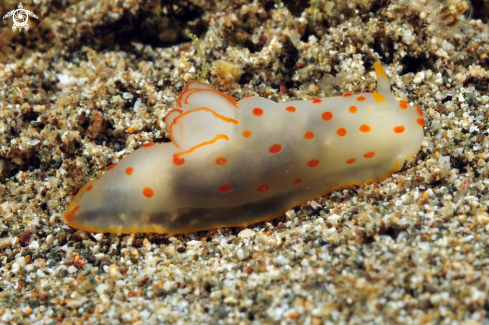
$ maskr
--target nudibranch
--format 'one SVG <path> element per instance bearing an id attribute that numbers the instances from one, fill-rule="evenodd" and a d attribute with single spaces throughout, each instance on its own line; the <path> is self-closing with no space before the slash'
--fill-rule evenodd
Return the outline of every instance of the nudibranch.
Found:
<path id="1" fill-rule="evenodd" d="M 259 97 L 246 97 L 237 101 L 208 84 L 200 82 L 189 82 L 177 101 L 178 107 L 167 114 L 164 121 L 169 128 L 172 143 L 148 143 L 110 167 L 102 177 L 83 186 L 66 211 L 65 220 L 73 228 L 93 232 L 125 233 L 129 232 L 186 233 L 222 227 L 242 226 L 273 219 L 292 208 L 340 188 L 383 180 L 401 169 L 406 159 L 417 154 L 423 139 L 423 111 L 405 101 L 398 101 L 391 93 L 389 80 L 380 63 L 376 62 L 377 91 L 372 93 L 350 94 L 337 97 L 278 103 Z"/>

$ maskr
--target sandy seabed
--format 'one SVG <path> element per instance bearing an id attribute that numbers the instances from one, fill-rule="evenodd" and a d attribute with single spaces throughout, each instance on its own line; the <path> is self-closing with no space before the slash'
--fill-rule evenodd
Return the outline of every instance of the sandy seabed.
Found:
<path id="1" fill-rule="evenodd" d="M 489 115 L 488 76 L 489 30 L 483 2 L 474 3 L 471 17 L 460 13 L 468 1 L 403 0 L 399 1 L 270 1 L 266 0 L 147 2 L 133 0 L 37 1 L 22 3 L 39 18 L 29 18 L 29 31 L 12 31 L 12 18 L 2 20 L 0 27 L 0 324 L 381 324 L 489 324 L 489 238 L 488 119 Z M 88 181 L 103 174 L 109 166 L 148 142 L 169 142 L 168 131 L 163 118 L 176 104 L 176 99 L 188 81 L 200 78 L 204 57 L 206 62 L 205 80 L 237 99 L 254 94 L 279 102 L 376 90 L 373 62 L 381 61 L 389 76 L 395 96 L 421 108 L 425 115 L 424 140 L 418 155 L 406 162 L 403 169 L 382 182 L 336 191 L 289 211 L 277 219 L 241 228 L 222 228 L 185 235 L 132 234 L 120 235 L 81 232 L 67 226 L 62 215 L 78 190 Z M 18 2 L 8 0 L 0 3 L 0 15 L 17 8 Z M 190 42 L 188 33 L 196 34 L 200 44 Z"/>

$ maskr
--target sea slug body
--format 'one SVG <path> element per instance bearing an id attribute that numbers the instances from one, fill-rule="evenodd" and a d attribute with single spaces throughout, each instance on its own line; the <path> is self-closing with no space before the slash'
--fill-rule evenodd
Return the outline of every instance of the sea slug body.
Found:
<path id="1" fill-rule="evenodd" d="M 376 62 L 377 91 L 373 93 L 347 94 L 337 97 L 278 103 L 259 97 L 246 97 L 238 102 L 208 84 L 190 81 L 178 99 L 178 107 L 167 114 L 165 122 L 169 127 L 172 143 L 157 144 L 149 143 L 110 167 L 100 179 L 91 181 L 81 188 L 65 213 L 65 221 L 74 228 L 87 231 L 121 233 L 131 232 L 186 233 L 226 226 L 241 226 L 272 219 L 294 207 L 337 189 L 385 179 L 402 168 L 405 160 L 418 152 L 423 138 L 424 119 L 422 110 L 403 101 L 399 101 L 391 94 L 389 80 L 380 63 Z"/>

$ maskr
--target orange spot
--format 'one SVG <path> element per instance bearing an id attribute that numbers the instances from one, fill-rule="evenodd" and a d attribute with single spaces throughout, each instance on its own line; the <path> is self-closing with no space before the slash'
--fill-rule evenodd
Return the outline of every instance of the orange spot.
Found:
<path id="1" fill-rule="evenodd" d="M 375 156 L 375 152 L 368 152 L 364 154 L 363 157 L 366 158 L 371 158 Z"/>
<path id="2" fill-rule="evenodd" d="M 115 164 L 110 165 L 107 170 L 111 170 L 117 166 L 117 163 L 113 163 Z"/>
<path id="3" fill-rule="evenodd" d="M 147 198 L 152 198 L 154 196 L 154 192 L 152 188 L 148 187 L 144 187 L 142 193 L 143 191 L 143 195 Z"/>
<path id="4" fill-rule="evenodd" d="M 269 152 L 273 154 L 279 153 L 282 149 L 282 145 L 280 144 L 274 144 L 269 148 Z"/>
<path id="5" fill-rule="evenodd" d="M 86 190 L 88 192 L 89 192 L 93 189 L 93 185 L 89 185 Z"/>
<path id="6" fill-rule="evenodd" d="M 367 98 L 363 96 L 359 96 L 359 98 L 358 96 L 356 100 L 360 102 L 367 100 L 365 99 Z"/>
<path id="7" fill-rule="evenodd" d="M 377 92 L 373 92 L 372 95 L 372 96 L 376 102 L 380 104 L 381 103 L 387 102 L 386 101 L 385 97 Z"/>
<path id="8" fill-rule="evenodd" d="M 403 110 L 407 109 L 408 105 L 408 102 L 405 101 L 401 101 L 399 104 L 399 108 L 403 109 Z"/>
<path id="9" fill-rule="evenodd" d="M 307 162 L 307 166 L 312 168 L 318 166 L 320 162 L 318 159 L 312 159 Z"/>
<path id="10" fill-rule="evenodd" d="M 322 100 L 318 98 L 312 98 L 312 103 L 314 104 L 318 104 L 322 102 Z"/>
<path id="11" fill-rule="evenodd" d="M 245 130 L 246 131 L 243 131 L 242 135 L 244 136 L 242 137 L 249 138 L 251 136 L 251 132 L 249 130 Z"/>
<path id="12" fill-rule="evenodd" d="M 249 94 L 247 95 L 245 95 L 244 98 L 254 97 L 252 96 L 254 95 Z"/>
<path id="13" fill-rule="evenodd" d="M 405 131 L 405 127 L 403 126 L 397 126 L 393 128 L 395 134 L 396 133 L 403 133 Z"/>
<path id="14" fill-rule="evenodd" d="M 333 116 L 332 112 L 328 111 L 323 113 L 322 114 L 322 119 L 325 121 L 330 121 L 333 117 Z"/>
<path id="15" fill-rule="evenodd" d="M 346 163 L 348 164 L 352 164 L 357 160 L 355 158 L 351 158 L 347 160 Z"/>
<path id="16" fill-rule="evenodd" d="M 293 184 L 296 185 L 302 182 L 302 179 L 297 179 L 293 181 Z"/>
<path id="17" fill-rule="evenodd" d="M 371 127 L 370 126 L 366 124 L 362 124 L 359 128 L 360 131 L 366 133 L 371 131 Z"/>
<path id="18" fill-rule="evenodd" d="M 290 106 L 286 107 L 286 109 L 287 111 L 292 113 L 296 111 L 296 108 L 293 106 Z"/>
<path id="19" fill-rule="evenodd" d="M 74 217 L 77 211 L 79 210 L 80 206 L 81 205 L 77 205 L 71 212 L 65 215 L 65 219 L 68 220 L 69 220 Z"/>
<path id="20" fill-rule="evenodd" d="M 232 190 L 232 186 L 228 184 L 223 184 L 225 185 L 221 185 L 218 189 L 219 191 L 223 193 L 230 192 Z"/>
<path id="21" fill-rule="evenodd" d="M 357 112 L 357 107 L 355 106 L 350 106 L 349 108 L 349 112 L 353 114 Z"/>
<path id="22" fill-rule="evenodd" d="M 419 126 L 424 126 L 425 124 L 425 120 L 420 118 L 419 117 L 416 121 L 417 121 L 417 124 L 421 125 Z"/>
<path id="23" fill-rule="evenodd" d="M 176 166 L 180 166 L 184 164 L 185 163 L 185 159 L 183 158 L 175 157 L 173 158 L 173 162 Z"/>
<path id="24" fill-rule="evenodd" d="M 306 131 L 304 135 L 304 138 L 307 139 L 312 139 L 316 136 L 315 135 L 312 131 Z"/>
<path id="25" fill-rule="evenodd" d="M 217 159 L 216 157 L 215 163 L 220 166 L 225 165 L 227 163 L 227 159 L 223 157 L 218 157 Z"/>
<path id="26" fill-rule="evenodd" d="M 128 176 L 130 176 L 133 172 L 133 167 L 127 167 L 125 171 Z"/>
<path id="27" fill-rule="evenodd" d="M 416 105 L 416 109 L 417 111 L 420 116 L 423 116 L 423 112 L 421 108 L 417 106 Z"/>
<path id="28" fill-rule="evenodd" d="M 141 146 L 143 147 L 149 147 L 154 145 L 154 143 L 146 143 Z"/>
<path id="29" fill-rule="evenodd" d="M 354 95 L 351 93 L 346 93 L 342 95 L 344 96 L 342 97 L 349 97 Z"/>
<path id="30" fill-rule="evenodd" d="M 254 108 L 252 112 L 253 114 L 254 115 L 258 117 L 263 115 L 263 111 L 264 113 L 263 109 L 256 107 L 258 108 Z"/>
<path id="31" fill-rule="evenodd" d="M 337 134 L 337 135 L 342 137 L 346 135 L 347 134 L 347 130 L 344 128 L 339 128 L 339 130 L 338 128 L 336 132 Z"/>
<path id="32" fill-rule="evenodd" d="M 257 191 L 259 192 L 263 192 L 267 191 L 270 187 L 269 185 L 263 185 L 259 187 Z"/>

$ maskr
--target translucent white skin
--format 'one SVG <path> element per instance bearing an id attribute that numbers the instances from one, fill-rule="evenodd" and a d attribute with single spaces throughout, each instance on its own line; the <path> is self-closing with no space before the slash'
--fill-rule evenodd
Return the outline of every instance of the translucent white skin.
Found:
<path id="1" fill-rule="evenodd" d="M 189 83 L 179 99 L 179 108 L 168 114 L 166 122 L 170 127 L 172 143 L 144 146 L 126 157 L 99 179 L 90 182 L 81 189 L 66 212 L 65 219 L 69 225 L 80 230 L 117 233 L 134 232 L 186 233 L 226 226 L 241 226 L 272 219 L 293 207 L 337 189 L 385 179 L 402 168 L 405 159 L 416 154 L 423 139 L 423 121 L 421 110 L 396 100 L 391 93 L 387 77 L 380 64 L 375 64 L 378 81 L 378 93 L 366 93 L 349 96 L 277 103 L 261 97 L 248 97 L 237 102 L 206 84 L 195 82 Z M 133 171 L 129 176 L 125 169 L 130 167 Z M 340 128 L 347 130 L 345 135 L 341 134 Z"/>

